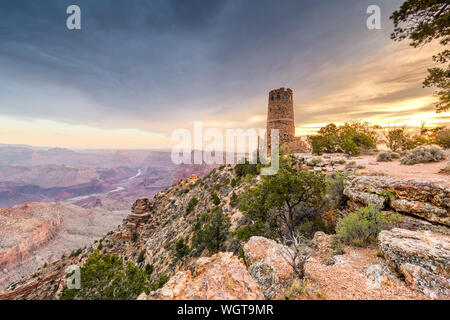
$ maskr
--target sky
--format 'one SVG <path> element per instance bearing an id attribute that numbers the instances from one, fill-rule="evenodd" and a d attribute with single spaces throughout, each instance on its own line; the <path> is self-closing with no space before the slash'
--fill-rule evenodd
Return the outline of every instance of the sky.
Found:
<path id="1" fill-rule="evenodd" d="M 288 87 L 294 91 L 295 122 L 297 135 L 312 134 L 322 126 L 332 122 L 339 124 L 352 120 L 362 120 L 385 126 L 394 124 L 416 126 L 425 121 L 429 126 L 449 123 L 450 113 L 435 114 L 433 90 L 422 88 L 422 82 L 433 63 L 430 57 L 440 49 L 435 43 L 417 49 L 410 47 L 407 42 L 393 42 L 389 36 L 393 28 L 389 15 L 401 5 L 402 0 L 282 0 L 278 1 L 254 0 L 155 0 L 149 1 L 127 0 L 104 1 L 72 0 L 45 0 L 37 1 L 16 0 L 0 2 L 0 143 L 81 148 L 162 148 L 171 146 L 171 133 L 178 128 L 192 129 L 193 121 L 202 121 L 205 128 L 265 128 L 268 94 L 273 88 Z M 81 9 L 81 30 L 68 30 L 66 26 L 66 7 L 76 3 Z M 381 30 L 369 30 L 366 26 L 368 5 L 378 5 L 381 9 Z"/>

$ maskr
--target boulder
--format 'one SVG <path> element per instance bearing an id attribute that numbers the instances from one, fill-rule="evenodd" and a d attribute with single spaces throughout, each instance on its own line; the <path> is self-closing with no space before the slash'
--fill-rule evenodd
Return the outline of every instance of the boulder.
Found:
<path id="1" fill-rule="evenodd" d="M 362 205 L 372 204 L 381 209 L 392 209 L 417 216 L 432 222 L 450 226 L 450 190 L 448 187 L 419 180 L 401 179 L 385 176 L 349 176 L 344 181 L 344 194 L 349 198 L 350 202 Z"/>
<path id="2" fill-rule="evenodd" d="M 420 290 L 430 297 L 435 298 L 450 298 L 450 294 L 449 290 L 450 286 L 450 236 L 438 233 L 433 233 L 429 231 L 414 231 L 395 228 L 389 231 L 382 231 L 378 238 L 379 246 L 388 265 L 394 270 L 405 277 L 406 282 L 416 289 Z"/>
<path id="3" fill-rule="evenodd" d="M 287 257 L 285 253 L 289 248 L 272 240 L 263 237 L 253 236 L 243 247 L 244 253 L 249 274 L 251 275 L 258 284 L 267 299 L 271 299 L 276 297 L 280 293 L 282 289 L 289 287 L 293 280 L 295 275 L 294 270 L 288 262 Z"/>
<path id="4" fill-rule="evenodd" d="M 248 273 L 243 263 L 235 256 L 231 253 L 219 253 L 209 257 L 199 258 L 192 266 L 193 272 L 190 270 L 177 272 L 162 288 L 152 292 L 147 296 L 141 294 L 138 299 L 155 300 L 263 300 L 264 296 L 259 287 Z"/>

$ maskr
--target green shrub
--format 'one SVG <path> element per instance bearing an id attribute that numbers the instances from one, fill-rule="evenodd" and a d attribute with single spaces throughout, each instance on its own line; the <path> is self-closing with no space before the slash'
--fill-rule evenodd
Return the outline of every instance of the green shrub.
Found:
<path id="1" fill-rule="evenodd" d="M 248 160 L 249 159 L 245 159 L 243 163 L 238 163 L 235 167 L 234 169 L 237 176 L 238 177 L 244 177 L 250 174 L 250 175 L 254 175 L 258 174 L 258 168 L 257 164 L 250 164 Z"/>
<path id="2" fill-rule="evenodd" d="M 217 195 L 216 193 L 212 193 L 211 196 L 211 201 L 212 201 L 215 206 L 216 204 L 216 206 L 220 204 L 220 199 Z"/>
<path id="3" fill-rule="evenodd" d="M 77 249 L 76 251 L 72 251 L 72 252 L 69 257 L 75 257 L 81 254 L 82 250 L 81 248 Z"/>
<path id="4" fill-rule="evenodd" d="M 376 161 L 379 162 L 388 162 L 393 160 L 394 159 L 399 159 L 401 155 L 395 152 L 387 151 L 386 152 L 382 152 L 379 154 L 378 155 Z"/>
<path id="5" fill-rule="evenodd" d="M 142 250 L 139 255 L 137 261 L 137 263 L 140 263 L 144 261 L 145 257 L 145 250 Z"/>
<path id="6" fill-rule="evenodd" d="M 310 143 L 314 154 L 331 153 L 341 152 L 350 153 L 353 155 L 359 155 L 362 149 L 376 148 L 377 134 L 375 128 L 366 122 L 354 122 L 352 123 L 346 123 L 339 127 L 332 123 L 320 129 L 316 135 L 307 137 Z"/>
<path id="7" fill-rule="evenodd" d="M 198 203 L 200 201 L 197 198 L 193 197 L 193 199 L 192 197 L 188 203 L 186 210 L 186 215 L 192 212 L 192 211 Z"/>
<path id="8" fill-rule="evenodd" d="M 231 196 L 230 197 L 230 203 L 231 207 L 236 207 L 238 205 L 239 201 L 239 199 L 237 195 L 233 192 Z"/>
<path id="9" fill-rule="evenodd" d="M 395 213 L 385 214 L 372 205 L 359 209 L 338 220 L 336 228 L 336 233 L 343 241 L 359 246 L 363 246 L 375 241 L 377 236 L 382 230 L 391 228 L 401 220 L 401 216 Z"/>
<path id="10" fill-rule="evenodd" d="M 81 277 L 81 289 L 69 289 L 65 285 L 59 297 L 62 300 L 70 300 L 74 299 L 89 300 L 115 300 L 136 299 L 138 295 L 145 291 L 148 292 L 151 286 L 150 280 L 144 270 L 140 270 L 137 266 L 130 262 L 124 265 L 123 260 L 117 255 L 102 254 L 97 251 L 92 253 L 80 269 Z"/>
<path id="11" fill-rule="evenodd" d="M 153 273 L 154 267 L 152 264 L 147 264 L 145 267 L 145 271 L 147 275 L 149 275 Z"/>
<path id="12" fill-rule="evenodd" d="M 181 259 L 187 255 L 189 254 L 189 247 L 186 243 L 186 239 L 182 238 L 175 242 L 174 251 L 176 259 L 180 260 Z"/>
<path id="13" fill-rule="evenodd" d="M 392 191 L 385 189 L 380 192 L 380 195 L 387 199 L 391 199 L 394 198 L 395 195 L 394 194 Z"/>
<path id="14" fill-rule="evenodd" d="M 268 231 L 266 227 L 260 223 L 253 223 L 255 224 L 241 226 L 234 232 L 234 236 L 238 239 L 244 242 L 246 242 L 253 236 L 259 236 L 268 237 L 267 231 Z"/>
<path id="15" fill-rule="evenodd" d="M 158 280 L 151 285 L 151 290 L 154 291 L 159 289 L 163 287 L 165 283 L 167 283 L 170 277 L 164 274 L 159 276 Z"/>
<path id="16" fill-rule="evenodd" d="M 449 149 L 450 147 L 450 129 L 445 129 L 443 128 L 436 133 L 435 138 L 435 143 L 445 149 Z"/>
<path id="17" fill-rule="evenodd" d="M 131 241 L 134 243 L 137 241 L 139 236 L 138 233 L 134 232 L 133 232 L 131 236 Z"/>
<path id="18" fill-rule="evenodd" d="M 235 178 L 234 177 L 231 181 L 231 187 L 235 188 L 236 187 L 239 185 L 240 181 L 239 179 Z"/>
<path id="19" fill-rule="evenodd" d="M 328 186 L 327 203 L 329 208 L 333 209 L 337 209 L 345 206 L 347 197 L 344 194 L 344 183 L 345 175 L 338 172 L 334 172 L 331 177 L 327 179 Z"/>
<path id="20" fill-rule="evenodd" d="M 419 163 L 436 162 L 440 161 L 445 160 L 445 155 L 443 151 L 439 147 L 433 146 L 421 146 L 416 148 L 407 154 L 400 160 L 402 164 L 411 165 Z"/>
<path id="21" fill-rule="evenodd" d="M 192 241 L 193 246 L 199 250 L 208 249 L 212 254 L 222 249 L 223 244 L 228 236 L 228 232 L 230 225 L 230 219 L 225 215 L 220 207 L 216 207 L 216 209 L 210 214 L 203 215 L 197 222 L 194 228 L 194 235 Z"/>
<path id="22" fill-rule="evenodd" d="M 295 229 L 296 232 L 302 235 L 307 238 L 312 239 L 317 231 L 322 231 L 326 233 L 327 229 L 324 223 L 320 218 L 320 217 L 317 216 L 310 220 L 307 220 L 299 224 Z"/>

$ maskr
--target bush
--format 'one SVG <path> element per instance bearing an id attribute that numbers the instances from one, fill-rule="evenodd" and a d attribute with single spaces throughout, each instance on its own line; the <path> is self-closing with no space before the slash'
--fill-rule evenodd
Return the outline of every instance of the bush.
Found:
<path id="1" fill-rule="evenodd" d="M 343 241 L 359 246 L 363 246 L 375 241 L 379 233 L 383 230 L 392 228 L 397 223 L 401 221 L 401 216 L 395 213 L 385 214 L 372 205 L 360 209 L 347 215 L 346 217 L 339 219 L 336 228 L 336 233 Z"/>
<path id="2" fill-rule="evenodd" d="M 267 229 L 263 224 L 259 223 L 253 223 L 255 224 L 241 226 L 234 232 L 234 236 L 238 239 L 244 242 L 246 242 L 253 236 L 260 236 L 270 238 L 269 233 Z"/>
<path id="3" fill-rule="evenodd" d="M 295 229 L 296 232 L 301 235 L 307 238 L 312 239 L 317 231 L 321 231 L 326 232 L 327 227 L 326 229 L 325 223 L 320 219 L 317 215 L 314 219 L 308 220 L 304 222 L 299 224 Z"/>
<path id="4" fill-rule="evenodd" d="M 411 165 L 419 163 L 436 162 L 440 161 L 445 160 L 445 155 L 443 151 L 439 147 L 433 146 L 421 146 L 416 148 L 407 154 L 400 160 L 402 164 Z"/>
<path id="5" fill-rule="evenodd" d="M 236 178 L 233 178 L 231 181 L 231 187 L 234 188 L 238 186 L 240 182 L 240 180 Z"/>
<path id="6" fill-rule="evenodd" d="M 327 199 L 328 207 L 332 209 L 337 209 L 345 206 L 347 198 L 344 194 L 344 183 L 345 175 L 336 171 L 332 176 L 328 178 L 328 192 Z"/>
<path id="7" fill-rule="evenodd" d="M 78 250 L 72 252 L 69 257 L 75 257 L 81 254 L 82 250 L 80 247 L 79 249 L 76 249 Z"/>
<path id="8" fill-rule="evenodd" d="M 322 127 L 316 135 L 307 137 L 310 143 L 314 154 L 331 153 L 342 152 L 354 155 L 359 155 L 362 149 L 368 149 L 375 148 L 377 139 L 376 127 L 371 126 L 368 122 L 354 122 L 352 123 L 346 123 L 342 126 L 339 127 L 332 123 L 324 127 Z"/>
<path id="9" fill-rule="evenodd" d="M 186 215 L 192 212 L 192 211 L 198 203 L 200 201 L 196 198 L 195 197 L 191 198 L 187 206 L 186 211 Z"/>
<path id="10" fill-rule="evenodd" d="M 203 214 L 200 218 L 198 217 L 197 223 L 194 228 L 195 233 L 194 234 L 192 241 L 193 246 L 198 249 L 202 250 L 206 248 L 212 253 L 214 253 L 222 249 L 223 244 L 228 236 L 228 232 L 230 225 L 230 219 L 225 215 L 220 207 L 216 207 L 214 211 L 210 214 Z"/>
<path id="11" fill-rule="evenodd" d="M 140 263 L 144 261 L 145 257 L 145 250 L 142 250 L 139 255 L 137 261 L 137 263 Z"/>
<path id="12" fill-rule="evenodd" d="M 145 271 L 147 275 L 149 275 L 153 273 L 154 267 L 152 264 L 147 264 L 145 267 Z"/>
<path id="13" fill-rule="evenodd" d="M 442 129 L 437 132 L 435 136 L 435 143 L 445 149 L 449 149 L 450 147 L 450 129 Z"/>
<path id="14" fill-rule="evenodd" d="M 236 165 L 234 169 L 236 174 L 239 178 L 247 176 L 248 174 L 253 175 L 259 174 L 258 173 L 258 168 L 257 164 L 250 164 L 247 158 L 246 160 L 245 158 L 244 163 L 239 163 Z"/>
<path id="15" fill-rule="evenodd" d="M 150 291 L 151 283 L 147 275 L 144 270 L 140 270 L 137 266 L 130 262 L 124 266 L 123 260 L 117 255 L 102 254 L 96 251 L 87 259 L 84 265 L 80 268 L 81 278 L 81 288 L 71 290 L 65 285 L 59 297 L 63 300 L 81 299 L 92 300 L 113 300 L 136 299 L 139 294 Z"/>
<path id="16" fill-rule="evenodd" d="M 393 160 L 394 159 L 399 159 L 401 155 L 395 152 L 387 151 L 386 152 L 382 152 L 379 154 L 378 155 L 376 161 L 379 162 L 388 162 Z"/>
<path id="17" fill-rule="evenodd" d="M 216 193 L 212 193 L 211 196 L 211 201 L 212 201 L 215 206 L 216 204 L 216 206 L 220 204 L 220 199 L 217 195 Z"/>
<path id="18" fill-rule="evenodd" d="M 159 289 L 163 287 L 165 283 L 167 283 L 169 279 L 169 276 L 162 274 L 164 275 L 159 275 L 159 276 L 158 280 L 151 285 L 151 290 L 154 291 Z"/>
<path id="19" fill-rule="evenodd" d="M 233 192 L 231 196 L 230 197 L 230 206 L 234 208 L 235 207 L 238 205 L 239 201 L 239 199 L 237 195 Z"/>
<path id="20" fill-rule="evenodd" d="M 184 257 L 189 254 L 189 247 L 186 243 L 185 239 L 183 238 L 181 238 L 175 243 L 174 252 L 176 259 L 181 259 Z"/>

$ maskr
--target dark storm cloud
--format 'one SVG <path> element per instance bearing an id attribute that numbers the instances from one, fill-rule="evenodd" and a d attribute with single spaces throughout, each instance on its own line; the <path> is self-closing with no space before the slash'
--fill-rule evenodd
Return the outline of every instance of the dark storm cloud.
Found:
<path id="1" fill-rule="evenodd" d="M 0 10 L 0 114 L 34 118 L 41 118 L 106 127 L 135 127 L 162 132 L 187 121 L 226 117 L 226 112 L 247 114 L 254 111 L 260 113 L 252 102 L 262 102 L 261 109 L 265 108 L 266 92 L 274 87 L 291 86 L 301 94 L 301 89 L 320 85 L 322 79 L 315 79 L 314 73 L 328 64 L 348 63 L 352 59 L 373 49 L 382 40 L 364 41 L 370 35 L 365 27 L 365 10 L 369 4 L 379 4 L 389 12 L 402 1 L 370 1 L 351 0 L 339 1 L 285 0 L 281 1 L 249 0 L 208 1 L 204 0 L 112 1 L 62 0 L 23 1 L 1 1 Z M 66 8 L 71 4 L 80 5 L 82 13 L 82 31 L 70 31 L 65 28 Z"/>

